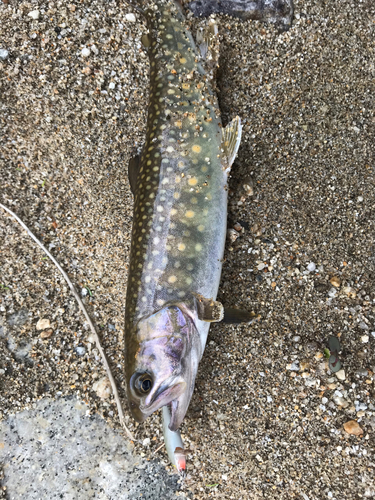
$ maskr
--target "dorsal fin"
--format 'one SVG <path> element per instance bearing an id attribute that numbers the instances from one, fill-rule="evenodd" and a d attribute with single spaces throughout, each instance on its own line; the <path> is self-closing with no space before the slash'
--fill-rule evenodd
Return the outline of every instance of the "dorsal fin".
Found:
<path id="1" fill-rule="evenodd" d="M 222 147 L 226 153 L 228 162 L 228 169 L 230 169 L 233 163 L 238 151 L 240 144 L 242 131 L 242 127 L 240 117 L 236 116 L 223 130 L 222 141 Z"/>

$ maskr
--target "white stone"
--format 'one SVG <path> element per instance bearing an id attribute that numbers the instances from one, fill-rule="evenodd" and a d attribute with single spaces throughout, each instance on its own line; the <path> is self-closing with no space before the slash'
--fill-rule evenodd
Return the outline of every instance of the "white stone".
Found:
<path id="1" fill-rule="evenodd" d="M 38 20 L 40 16 L 40 12 L 38 10 L 34 10 L 30 12 L 29 11 L 28 16 L 35 20 Z"/>
<path id="2" fill-rule="evenodd" d="M 109 89 L 111 89 L 111 90 L 115 89 L 115 85 L 116 86 L 114 82 L 110 82 L 109 85 Z"/>
<path id="3" fill-rule="evenodd" d="M 310 262 L 307 267 L 307 270 L 310 272 L 314 272 L 316 270 L 316 266 L 315 263 L 311 262 Z"/>
<path id="4" fill-rule="evenodd" d="M 74 398 L 59 398 L 55 400 L 44 398 L 32 404 L 35 408 L 11 415 L 1 422 L 0 439 L 0 462 L 6 472 L 0 483 L 9 498 L 29 500 L 46 499 L 51 500 L 62 496 L 66 499 L 91 499 L 95 498 L 123 500 L 131 498 L 175 498 L 172 485 L 163 465 L 155 461 L 149 462 L 133 452 L 129 440 L 121 430 L 114 430 L 108 423 L 85 404 Z M 151 488 L 155 491 L 154 495 L 150 495 Z"/>
<path id="5" fill-rule="evenodd" d="M 150 438 L 145 438 L 143 441 L 143 446 L 149 446 L 151 441 Z"/>
<path id="6" fill-rule="evenodd" d="M 5 49 L 0 49 L 0 60 L 5 60 L 7 59 L 9 55 L 9 51 Z"/>
<path id="7" fill-rule="evenodd" d="M 338 379 L 342 381 L 344 381 L 346 377 L 345 372 L 345 371 L 346 370 L 342 369 L 340 370 L 335 374 Z"/>
<path id="8" fill-rule="evenodd" d="M 364 343 L 368 343 L 369 339 L 369 336 L 368 335 L 365 335 L 361 336 L 361 342 Z"/>
<path id="9" fill-rule="evenodd" d="M 112 390 L 110 382 L 108 378 L 107 377 L 103 377 L 98 381 L 94 383 L 92 388 L 101 399 L 105 399 L 109 397 L 112 392 Z"/>
<path id="10" fill-rule="evenodd" d="M 83 57 L 88 57 L 90 54 L 91 53 L 90 48 L 85 47 L 85 48 L 82 49 L 81 53 Z"/>
<path id="11" fill-rule="evenodd" d="M 129 13 L 125 15 L 125 19 L 130 22 L 136 22 L 136 18 L 134 14 L 133 13 Z"/>
<path id="12" fill-rule="evenodd" d="M 97 45 L 92 45 L 90 48 L 91 51 L 96 55 L 98 55 L 99 51 L 97 47 L 95 46 Z"/>
<path id="13" fill-rule="evenodd" d="M 49 319 L 41 319 L 37 322 L 36 329 L 39 330 L 43 330 L 51 327 Z"/>

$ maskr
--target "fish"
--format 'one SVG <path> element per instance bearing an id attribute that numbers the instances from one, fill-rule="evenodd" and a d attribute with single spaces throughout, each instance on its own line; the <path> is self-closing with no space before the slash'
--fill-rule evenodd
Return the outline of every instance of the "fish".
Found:
<path id="1" fill-rule="evenodd" d="M 185 416 L 193 393 L 198 367 L 204 351 L 210 324 L 228 317 L 231 322 L 252 322 L 254 314 L 234 309 L 226 313 L 222 304 L 216 300 L 221 274 L 226 234 L 228 177 L 240 144 L 242 127 L 240 117 L 235 117 L 226 127 L 222 126 L 217 99 L 204 65 L 204 61 L 195 43 L 180 6 L 175 0 L 153 0 L 145 5 L 142 11 L 147 20 L 149 33 L 142 38 L 150 59 L 150 93 L 145 144 L 140 155 L 133 157 L 129 163 L 129 179 L 134 198 L 133 221 L 125 312 L 125 368 L 126 392 L 130 410 L 136 421 L 142 422 L 158 409 L 168 406 L 168 430 L 176 432 Z M 209 52 L 209 45 L 217 32 L 217 26 L 211 21 L 206 35 L 202 36 L 201 48 L 206 57 Z"/>

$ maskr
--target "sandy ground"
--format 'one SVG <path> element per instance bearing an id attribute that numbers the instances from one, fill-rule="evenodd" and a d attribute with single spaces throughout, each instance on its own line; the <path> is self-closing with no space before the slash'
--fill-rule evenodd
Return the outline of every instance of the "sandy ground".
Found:
<path id="1" fill-rule="evenodd" d="M 227 305 L 253 309 L 263 316 L 256 326 L 213 326 L 198 376 L 194 396 L 181 430 L 187 446 L 192 449 L 187 477 L 180 493 L 199 499 L 347 499 L 374 498 L 375 360 L 375 255 L 374 236 L 375 194 L 374 184 L 375 6 L 371 0 L 357 2 L 330 0 L 323 2 L 300 0 L 295 5 L 296 17 L 291 31 L 280 34 L 271 26 L 220 18 L 221 55 L 218 83 L 224 124 L 237 113 L 244 122 L 243 141 L 231 176 L 228 227 L 241 229 L 238 239 L 228 244 L 219 298 Z M 0 47 L 10 53 L 0 52 L 1 201 L 16 212 L 54 254 L 80 291 L 99 328 L 119 386 L 123 388 L 123 323 L 132 212 L 132 198 L 127 177 L 127 164 L 131 154 L 143 145 L 148 91 L 148 60 L 139 40 L 146 24 L 136 13 L 134 21 L 124 16 L 135 11 L 123 3 L 102 0 L 77 3 L 3 0 L 0 6 Z M 100 399 L 92 386 L 105 375 L 85 321 L 62 278 L 23 230 L 9 217 L 1 212 L 0 369 L 0 416 L 30 408 L 38 398 L 72 395 L 88 402 L 92 412 L 98 412 L 119 428 L 113 398 Z M 128 425 L 144 445 L 135 444 L 135 451 L 147 458 L 168 462 L 163 448 L 155 453 L 162 442 L 160 414 L 154 414 L 145 424 L 137 425 L 127 416 Z M 329 335 L 341 336 L 344 381 L 329 372 L 323 354 Z M 362 430 L 359 436 L 348 434 L 342 424 L 355 419 Z M 49 320 L 47 335 L 36 327 L 40 319 Z"/>

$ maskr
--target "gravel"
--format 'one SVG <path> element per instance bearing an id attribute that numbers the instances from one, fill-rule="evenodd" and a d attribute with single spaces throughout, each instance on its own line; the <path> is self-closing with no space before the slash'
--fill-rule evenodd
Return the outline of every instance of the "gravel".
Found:
<path id="1" fill-rule="evenodd" d="M 239 223 L 243 229 L 227 249 L 219 298 L 225 305 L 250 309 L 262 315 L 261 321 L 249 326 L 213 325 L 199 371 L 194 395 L 181 432 L 190 453 L 187 476 L 179 494 L 201 499 L 350 499 L 374 497 L 375 359 L 374 145 L 375 7 L 371 0 L 356 3 L 296 1 L 292 30 L 281 34 L 272 26 L 220 17 L 221 56 L 218 84 L 224 124 L 238 114 L 243 121 L 243 139 L 230 181 L 228 229 Z M 124 4 L 94 0 L 89 6 L 76 2 L 8 2 L 0 8 L 0 40 L 8 55 L 0 60 L 0 127 L 2 132 L 0 201 L 13 209 L 54 254 L 79 290 L 91 290 L 83 298 L 98 327 L 121 393 L 124 398 L 123 339 L 124 308 L 133 201 L 127 177 L 127 162 L 143 146 L 148 95 L 148 58 L 139 41 L 146 28 L 142 17 Z M 0 281 L 0 417 L 8 421 L 10 413 L 31 409 L 39 399 L 73 396 L 87 402 L 91 414 L 100 414 L 120 432 L 113 395 L 99 396 L 92 387 L 106 376 L 88 328 L 62 278 L 24 231 L 5 214 L 1 214 Z M 168 463 L 162 442 L 161 417 L 157 413 L 139 426 L 127 415 L 127 424 L 136 437 L 134 454 Z M 329 335 L 340 337 L 344 378 L 330 374 L 324 353 Z M 53 333 L 44 339 L 36 326 L 40 319 L 48 320 Z M 363 434 L 348 434 L 342 425 L 356 420 Z M 39 19 L 30 18 L 29 13 L 38 10 Z M 205 21 L 192 20 L 194 30 Z M 367 375 L 357 377 L 358 370 L 367 370 Z M 334 276 L 339 286 L 329 283 Z"/>

